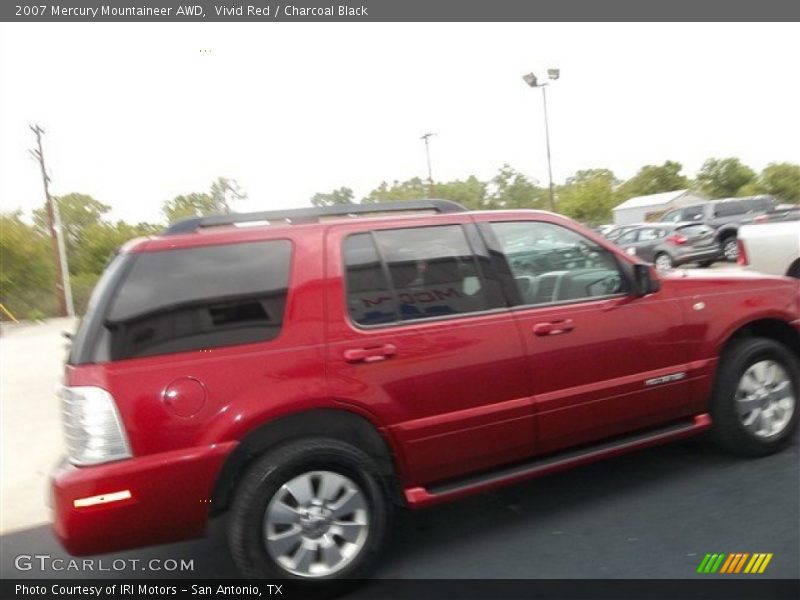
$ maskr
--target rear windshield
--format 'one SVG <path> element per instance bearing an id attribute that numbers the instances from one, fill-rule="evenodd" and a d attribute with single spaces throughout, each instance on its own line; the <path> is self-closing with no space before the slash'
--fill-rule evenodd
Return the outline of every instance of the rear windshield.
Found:
<path id="1" fill-rule="evenodd" d="M 291 242 L 284 240 L 139 253 L 132 256 L 113 292 L 98 290 L 100 298 L 90 310 L 81 328 L 84 338 L 79 342 L 93 347 L 73 352 L 74 362 L 100 362 L 271 340 L 279 335 L 283 321 L 288 286 Z"/>

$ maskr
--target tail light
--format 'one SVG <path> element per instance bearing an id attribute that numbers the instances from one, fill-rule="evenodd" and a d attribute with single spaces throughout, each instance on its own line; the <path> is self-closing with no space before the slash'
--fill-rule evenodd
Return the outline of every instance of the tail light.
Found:
<path id="1" fill-rule="evenodd" d="M 767 215 L 760 215 L 756 217 L 753 220 L 754 223 L 764 223 L 769 221 L 769 216 Z"/>
<path id="2" fill-rule="evenodd" d="M 687 243 L 688 239 L 687 237 L 681 234 L 672 234 L 666 238 L 667 241 L 675 245 L 682 245 Z"/>
<path id="3" fill-rule="evenodd" d="M 93 465 L 131 457 L 130 447 L 113 398 L 106 390 L 96 387 L 80 386 L 78 387 L 62 387 L 60 391 L 62 402 L 62 415 L 69 461 L 75 465 Z"/>
<path id="4" fill-rule="evenodd" d="M 738 254 L 737 257 L 737 265 L 742 266 L 747 266 L 749 263 L 745 246 L 741 239 L 737 239 L 736 243 L 737 243 Z"/>

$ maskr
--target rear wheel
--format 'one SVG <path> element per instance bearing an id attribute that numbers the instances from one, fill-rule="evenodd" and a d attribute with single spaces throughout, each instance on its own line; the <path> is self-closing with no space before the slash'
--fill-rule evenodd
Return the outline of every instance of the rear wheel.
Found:
<path id="1" fill-rule="evenodd" d="M 720 244 L 722 253 L 725 259 L 730 262 L 736 262 L 739 253 L 738 249 L 736 236 L 731 235 L 722 239 Z"/>
<path id="2" fill-rule="evenodd" d="M 800 372 L 797 359 L 786 347 L 770 339 L 753 338 L 735 342 L 723 355 L 711 404 L 714 437 L 721 446 L 734 453 L 751 456 L 766 455 L 777 451 L 787 444 L 798 421 L 797 400 L 800 389 Z"/>
<path id="3" fill-rule="evenodd" d="M 315 438 L 290 443 L 263 456 L 247 472 L 234 499 L 229 528 L 229 540 L 233 558 L 244 576 L 250 578 L 287 578 L 311 581 L 362 578 L 373 564 L 386 540 L 392 508 L 375 464 L 369 456 L 351 445 L 333 439 Z"/>
<path id="4" fill-rule="evenodd" d="M 656 255 L 654 262 L 654 264 L 657 270 L 663 272 L 671 270 L 673 267 L 673 262 L 671 257 L 666 253 L 663 252 Z"/>

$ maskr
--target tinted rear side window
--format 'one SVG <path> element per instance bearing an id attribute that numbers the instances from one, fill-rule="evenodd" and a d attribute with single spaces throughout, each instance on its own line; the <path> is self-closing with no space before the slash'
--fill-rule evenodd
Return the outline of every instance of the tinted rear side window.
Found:
<path id="1" fill-rule="evenodd" d="M 476 256 L 461 225 L 447 225 L 376 231 L 371 234 L 355 234 L 346 239 L 344 250 L 344 257 L 347 273 L 347 300 L 350 316 L 357 324 L 372 325 L 402 320 L 413 320 L 484 311 L 505 306 L 505 301 L 498 281 L 487 273 L 488 257 Z"/>
<path id="2" fill-rule="evenodd" d="M 271 340 L 279 334 L 283 322 L 288 284 L 291 253 L 291 242 L 278 240 L 143 253 L 138 255 L 120 288 L 105 320 L 108 336 L 109 358 L 115 360 Z"/>

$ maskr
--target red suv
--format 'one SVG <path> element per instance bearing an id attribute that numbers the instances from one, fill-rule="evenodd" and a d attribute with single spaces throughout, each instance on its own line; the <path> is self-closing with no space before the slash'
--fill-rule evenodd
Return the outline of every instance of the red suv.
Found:
<path id="1" fill-rule="evenodd" d="M 230 551 L 244 576 L 315 579 L 363 577 L 387 539 L 393 506 L 422 507 L 709 430 L 724 447 L 747 456 L 771 453 L 786 445 L 798 420 L 796 404 L 800 383 L 800 281 L 727 271 L 658 274 L 595 233 L 559 215 L 535 211 L 468 212 L 448 201 L 422 201 L 206 217 L 177 223 L 160 236 L 132 241 L 121 250 L 98 284 L 70 352 L 62 395 L 69 458 L 52 476 L 56 533 L 68 551 L 79 556 L 203 536 L 209 517 L 228 510 Z"/>

